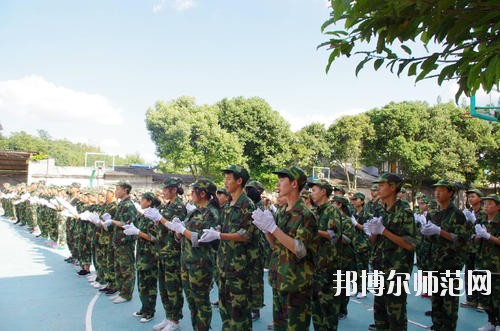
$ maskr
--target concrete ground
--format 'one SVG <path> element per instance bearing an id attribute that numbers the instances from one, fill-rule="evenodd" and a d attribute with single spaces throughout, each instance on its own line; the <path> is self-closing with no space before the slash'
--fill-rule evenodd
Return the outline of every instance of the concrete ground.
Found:
<path id="1" fill-rule="evenodd" d="M 0 312 L 1 316 L 0 331 L 64 331 L 68 330 L 77 331 L 152 330 L 153 325 L 160 322 L 164 317 L 160 299 L 157 300 L 157 311 L 155 319 L 148 323 L 141 323 L 131 314 L 140 308 L 140 302 L 136 290 L 132 301 L 121 304 L 114 304 L 90 286 L 85 277 L 78 277 L 73 266 L 62 260 L 70 254 L 67 250 L 59 250 L 49 247 L 46 240 L 36 238 L 24 228 L 14 224 L 9 220 L 0 217 Z M 350 299 L 348 317 L 340 322 L 339 330 L 367 330 L 367 325 L 373 322 L 373 313 L 372 309 L 373 297 L 370 293 L 366 299 Z M 413 331 L 424 329 L 432 324 L 430 317 L 425 317 L 424 312 L 430 309 L 430 300 L 410 294 L 408 298 L 407 310 L 409 319 L 408 330 Z M 474 331 L 486 322 L 486 314 L 470 309 L 459 308 L 458 331 Z M 272 319 L 272 292 L 265 279 L 265 306 L 261 312 L 261 319 L 253 323 L 253 330 L 267 330 L 267 325 Z M 192 330 L 186 301 L 183 310 L 184 318 L 181 322 L 182 330 Z M 212 330 L 221 330 L 221 321 L 218 309 L 213 308 Z M 215 290 L 211 295 L 214 301 L 217 295 Z"/>

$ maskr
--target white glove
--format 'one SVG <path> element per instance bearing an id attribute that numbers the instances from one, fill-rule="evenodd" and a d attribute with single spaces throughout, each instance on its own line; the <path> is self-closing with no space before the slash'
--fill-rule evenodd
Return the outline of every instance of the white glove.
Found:
<path id="1" fill-rule="evenodd" d="M 491 235 L 491 234 L 487 232 L 487 230 L 485 226 L 480 224 L 476 224 L 475 226 L 475 230 L 476 236 L 480 238 L 484 238 L 488 240 L 490 239 Z"/>
<path id="2" fill-rule="evenodd" d="M 425 225 L 427 222 L 426 217 L 422 214 L 416 214 L 415 212 L 414 217 L 415 223 L 418 223 L 422 225 L 420 226 L 425 226 Z"/>
<path id="3" fill-rule="evenodd" d="M 172 221 L 170 226 L 169 225 L 169 229 L 177 233 L 183 234 L 186 229 L 183 223 L 184 222 L 181 222 L 179 218 L 175 217 Z"/>
<path id="4" fill-rule="evenodd" d="M 259 208 L 258 208 L 252 212 L 252 219 L 255 220 L 260 220 L 262 218 L 264 211 Z"/>
<path id="5" fill-rule="evenodd" d="M 111 216 L 109 213 L 106 213 L 102 215 L 101 218 L 105 221 L 111 220 L 112 217 Z"/>
<path id="6" fill-rule="evenodd" d="M 199 240 L 197 241 L 200 242 L 207 242 L 205 243 L 211 242 L 215 240 L 220 240 L 220 232 L 216 231 L 212 226 L 210 229 L 203 229 L 203 234 Z"/>
<path id="7" fill-rule="evenodd" d="M 196 206 L 188 202 L 185 206 L 188 213 L 189 213 L 195 210 L 196 208 Z"/>
<path id="8" fill-rule="evenodd" d="M 92 222 L 92 223 L 98 225 L 96 224 L 100 223 L 100 218 L 98 214 L 94 212 L 89 215 L 89 221 Z"/>
<path id="9" fill-rule="evenodd" d="M 87 210 L 84 211 L 84 212 L 78 215 L 79 219 L 87 221 L 89 221 L 90 212 Z"/>
<path id="10" fill-rule="evenodd" d="M 365 233 L 367 236 L 371 236 L 372 235 L 369 228 L 369 223 L 367 222 L 366 221 L 363 225 L 363 229 Z"/>
<path id="11" fill-rule="evenodd" d="M 475 213 L 470 211 L 471 210 L 465 209 L 464 208 L 463 213 L 467 221 L 472 222 L 470 223 L 475 224 L 476 220 L 476 218 Z"/>
<path id="12" fill-rule="evenodd" d="M 367 222 L 368 224 L 368 230 L 371 234 L 372 235 L 378 235 L 382 234 L 385 229 L 384 225 L 382 223 L 382 217 L 374 217 Z"/>
<path id="13" fill-rule="evenodd" d="M 125 230 L 123 231 L 125 235 L 130 236 L 134 235 L 138 235 L 140 230 L 138 228 L 134 227 L 136 226 L 133 223 L 122 226 L 122 228 Z"/>
<path id="14" fill-rule="evenodd" d="M 440 235 L 441 228 L 431 222 L 429 222 L 423 226 L 421 230 L 421 233 L 426 236 Z"/>
<path id="15" fill-rule="evenodd" d="M 252 223 L 263 232 L 266 233 L 273 233 L 277 228 L 274 218 L 272 214 L 269 210 L 267 210 L 263 212 L 261 217 L 253 220 Z"/>
<path id="16" fill-rule="evenodd" d="M 158 222 L 163 218 L 158 209 L 154 208 L 146 208 L 143 215 L 147 218 L 153 220 L 153 221 Z"/>
<path id="17" fill-rule="evenodd" d="M 358 224 L 358 222 L 354 216 L 355 215 L 351 216 L 351 221 L 354 227 L 356 227 Z"/>
<path id="18" fill-rule="evenodd" d="M 107 230 L 107 229 L 112 223 L 112 219 L 110 218 L 108 219 L 103 222 L 102 223 L 102 224 L 106 230 Z"/>

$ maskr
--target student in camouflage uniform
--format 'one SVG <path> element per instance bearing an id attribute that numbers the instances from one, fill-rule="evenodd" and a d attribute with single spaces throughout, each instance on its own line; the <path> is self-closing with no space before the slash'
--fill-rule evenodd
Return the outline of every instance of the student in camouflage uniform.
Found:
<path id="1" fill-rule="evenodd" d="M 429 249 L 426 253 L 428 258 L 430 271 L 435 271 L 440 278 L 440 282 L 444 281 L 449 285 L 448 278 L 443 274 L 447 271 L 454 273 L 463 269 L 468 239 L 466 225 L 466 221 L 464 215 L 452 202 L 455 191 L 454 185 L 446 180 L 441 180 L 434 184 L 435 190 L 435 196 L 439 206 L 439 210 L 434 213 L 431 218 L 431 222 L 422 227 L 421 232 L 429 243 Z M 459 297 L 450 295 L 451 289 L 446 290 L 444 294 L 441 293 L 442 287 L 438 286 L 439 292 L 431 296 L 432 304 L 432 314 L 433 329 L 443 331 L 456 329 L 456 324 L 458 316 Z M 457 288 L 454 292 L 458 292 Z"/>
<path id="2" fill-rule="evenodd" d="M 336 266 L 338 257 L 336 245 L 338 238 L 335 230 L 337 222 L 341 220 L 341 214 L 339 209 L 331 203 L 329 198 L 332 193 L 333 188 L 327 180 L 315 180 L 307 183 L 311 191 L 311 198 L 317 207 L 313 210 L 318 221 L 318 248 L 315 263 L 316 270 L 313 276 L 312 285 L 313 289 L 312 294 L 312 319 L 315 330 L 337 330 L 338 326 L 339 305 L 335 305 L 335 291 L 333 281 L 333 276 L 336 271 Z"/>
<path id="3" fill-rule="evenodd" d="M 383 208 L 380 212 L 381 218 L 374 218 L 366 223 L 365 228 L 371 235 L 370 239 L 373 246 L 373 269 L 384 273 L 384 289 L 382 295 L 374 297 L 374 313 L 375 327 L 377 331 L 385 330 L 396 331 L 407 330 L 407 318 L 406 307 L 407 293 L 403 288 L 399 296 L 394 293 L 388 294 L 389 283 L 388 278 L 390 271 L 395 271 L 401 279 L 402 284 L 405 280 L 403 274 L 410 274 L 413 267 L 413 251 L 415 247 L 415 225 L 412 210 L 401 200 L 396 197 L 404 181 L 398 176 L 391 173 L 383 173 L 375 182 L 378 186 L 378 197 L 383 201 Z"/>
<path id="4" fill-rule="evenodd" d="M 480 190 L 473 188 L 466 191 L 468 201 L 470 205 L 470 209 L 465 209 L 464 214 L 466 218 L 466 226 L 470 240 L 468 241 L 466 258 L 464 272 L 464 281 L 466 294 L 466 301 L 461 303 L 460 306 L 466 308 L 477 308 L 479 298 L 478 293 L 474 292 L 471 294 L 468 293 L 468 270 L 475 270 L 475 264 L 478 248 L 478 244 L 473 239 L 474 224 L 484 219 L 486 215 L 482 209 L 482 199 L 484 195 Z"/>
<path id="5" fill-rule="evenodd" d="M 253 265 L 250 270 L 251 274 L 250 279 L 252 316 L 252 320 L 254 321 L 260 318 L 260 310 L 264 305 L 264 283 L 263 279 L 264 275 L 263 273 L 266 257 L 270 255 L 271 250 L 264 235 L 261 231 L 257 231 L 257 241 L 252 243 L 254 246 L 252 250 L 251 257 L 253 261 Z M 261 183 L 255 180 L 250 180 L 245 186 L 245 190 L 248 197 L 254 202 L 255 208 L 260 208 L 263 212 L 265 209 L 262 199 L 262 194 L 265 189 Z"/>
<path id="6" fill-rule="evenodd" d="M 66 220 L 66 235 L 68 248 L 70 252 L 70 256 L 64 261 L 71 263 L 75 261 L 76 251 L 75 244 L 75 227 L 76 219 L 72 217 L 68 217 Z M 70 203 L 71 205 L 76 207 L 78 199 L 78 194 L 79 184 L 74 183 L 69 187 Z"/>
<path id="7" fill-rule="evenodd" d="M 318 237 L 318 228 L 315 216 L 306 206 L 304 202 L 300 197 L 300 193 L 306 182 L 307 176 L 300 168 L 293 166 L 275 172 L 279 179 L 277 186 L 280 195 L 287 198 L 287 207 L 277 214 L 277 225 L 270 211 L 260 212 L 256 210 L 253 215 L 254 223 L 265 235 L 273 249 L 270 265 L 269 280 L 273 290 L 273 318 L 275 330 L 307 330 L 310 324 L 311 310 L 312 281 L 315 270 L 315 258 L 317 253 Z"/>
<path id="8" fill-rule="evenodd" d="M 479 300 L 488 315 L 488 323 L 478 330 L 483 331 L 492 331 L 500 329 L 500 196 L 493 194 L 483 197 L 484 207 L 484 211 L 487 216 L 483 219 L 478 221 L 475 226 L 475 240 L 479 245 L 477 264 L 478 270 L 488 270 L 492 273 L 491 286 L 491 295 L 480 295 Z"/>
<path id="9" fill-rule="evenodd" d="M 123 231 L 123 226 L 136 223 L 137 211 L 130 197 L 130 193 L 132 188 L 130 184 L 125 182 L 119 182 L 116 187 L 115 195 L 120 201 L 117 207 L 115 216 L 112 221 L 113 226 L 113 236 L 112 241 L 115 254 L 115 281 L 112 282 L 116 285 L 120 295 L 111 297 L 113 302 L 118 304 L 132 299 L 135 282 L 135 258 L 134 254 L 135 248 L 135 237 L 125 235 Z"/>
<path id="10" fill-rule="evenodd" d="M 140 213 L 137 218 L 137 227 L 132 224 L 125 226 L 124 234 L 128 236 L 137 236 L 136 258 L 137 280 L 139 295 L 142 305 L 140 310 L 132 314 L 136 317 L 141 317 L 140 322 L 144 323 L 150 321 L 153 317 L 155 313 L 156 300 L 157 296 L 158 264 L 158 254 L 155 245 L 158 229 L 154 221 L 147 218 Z M 157 208 L 161 205 L 161 201 L 151 192 L 147 192 L 141 195 L 140 204 L 141 209 L 152 208 Z"/>
<path id="11" fill-rule="evenodd" d="M 166 318 L 154 327 L 159 330 L 168 326 L 172 331 L 179 327 L 179 320 L 183 319 L 182 310 L 184 301 L 182 293 L 181 266 L 180 258 L 181 254 L 180 249 L 180 244 L 175 237 L 175 232 L 167 228 L 165 222 L 173 220 L 176 217 L 184 221 L 187 211 L 180 197 L 184 192 L 181 178 L 172 177 L 165 180 L 163 190 L 163 196 L 166 201 L 159 210 L 163 218 L 161 221 L 162 225 L 158 223 L 158 236 L 156 244 L 159 255 L 159 267 L 158 271 L 159 291 L 165 312 Z"/>
<path id="12" fill-rule="evenodd" d="M 365 207 L 365 195 L 360 192 L 355 192 L 350 200 L 354 208 L 354 213 L 351 218 L 351 221 L 354 227 L 354 231 L 353 244 L 355 253 L 355 257 L 357 266 L 356 269 L 358 276 L 361 274 L 362 270 L 369 271 L 369 258 L 371 254 L 371 247 L 368 236 L 365 232 L 363 226 L 373 215 L 370 214 Z M 365 297 L 365 295 L 359 292 L 357 298 L 361 299 Z M 360 285 L 360 278 L 358 278 L 357 284 Z"/>
<path id="13" fill-rule="evenodd" d="M 232 200 L 221 213 L 221 232 L 211 229 L 206 229 L 198 242 L 210 242 L 216 240 L 220 240 L 217 256 L 219 299 L 219 308 L 223 325 L 222 330 L 252 330 L 250 277 L 252 265 L 252 251 L 257 241 L 256 230 L 252 223 L 252 213 L 256 208 L 244 191 L 244 187 L 250 177 L 248 171 L 240 165 L 232 165 L 228 168 L 223 170 L 225 178 L 224 182 L 226 190 L 231 194 Z"/>
<path id="14" fill-rule="evenodd" d="M 371 200 L 366 203 L 365 206 L 366 211 L 374 217 L 378 217 L 381 216 L 383 210 L 383 206 L 381 202 L 380 198 L 378 195 L 378 188 L 377 184 L 373 184 L 370 188 L 370 192 Z"/>
<path id="15" fill-rule="evenodd" d="M 192 202 L 198 207 L 188 214 L 184 225 L 176 221 L 174 230 L 181 235 L 181 247 L 182 281 L 184 292 L 186 296 L 191 314 L 191 322 L 194 331 L 208 331 L 211 325 L 212 309 L 209 296 L 212 285 L 213 273 L 214 266 L 213 263 L 217 247 L 216 242 L 208 243 L 200 243 L 199 240 L 203 234 L 203 230 L 215 227 L 219 224 L 219 214 L 220 210 L 218 200 L 216 196 L 216 187 L 214 183 L 209 180 L 204 178 L 199 178 L 192 186 Z"/>

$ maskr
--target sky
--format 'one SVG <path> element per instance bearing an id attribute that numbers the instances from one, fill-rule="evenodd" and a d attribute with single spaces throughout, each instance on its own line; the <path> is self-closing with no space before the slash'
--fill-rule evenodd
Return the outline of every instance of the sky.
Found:
<path id="1" fill-rule="evenodd" d="M 320 32 L 321 24 L 330 16 L 326 0 L 259 0 L 245 1 L 223 0 L 102 0 L 77 1 L 53 0 L 1 0 L 0 5 L 0 122 L 6 134 L 22 130 L 35 135 L 38 129 L 45 129 L 53 137 L 100 146 L 107 153 L 124 155 L 138 152 L 149 162 L 155 162 L 155 149 L 145 125 L 145 112 L 159 100 L 168 101 L 183 95 L 194 96 L 199 104 L 212 104 L 224 98 L 258 96 L 263 98 L 288 121 L 294 131 L 312 122 L 330 124 L 341 115 L 356 114 L 395 101 L 422 100 L 435 105 L 439 95 L 443 103 L 453 99 L 457 87 L 453 81 L 439 86 L 433 79 L 415 84 L 412 78 L 393 75 L 384 70 L 375 71 L 369 66 L 356 77 L 355 68 L 360 58 L 343 59 L 335 63 L 329 73 L 324 73 L 329 53 L 315 47 L 328 38 Z"/>

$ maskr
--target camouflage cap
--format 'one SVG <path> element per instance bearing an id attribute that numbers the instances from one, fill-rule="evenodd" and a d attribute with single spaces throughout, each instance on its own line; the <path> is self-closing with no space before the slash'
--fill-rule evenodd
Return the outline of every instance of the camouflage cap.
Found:
<path id="1" fill-rule="evenodd" d="M 229 167 L 225 169 L 222 170 L 223 173 L 232 173 L 237 175 L 241 177 L 242 178 L 244 183 L 246 183 L 250 177 L 249 173 L 246 168 L 243 167 L 243 166 L 236 164 L 234 164 Z"/>
<path id="2" fill-rule="evenodd" d="M 436 187 L 440 186 L 445 187 L 452 191 L 455 191 L 455 185 L 452 183 L 446 180 L 439 180 L 439 181 L 431 186 Z"/>
<path id="3" fill-rule="evenodd" d="M 401 177 L 393 173 L 383 173 L 372 183 L 394 183 L 398 185 L 402 185 L 403 181 Z"/>
<path id="4" fill-rule="evenodd" d="M 70 187 L 74 187 L 79 188 L 81 187 L 81 184 L 76 182 L 72 182 L 74 183 L 71 183 Z"/>
<path id="5" fill-rule="evenodd" d="M 244 186 L 247 187 L 252 187 L 256 189 L 260 193 L 264 192 L 265 188 L 264 187 L 260 182 L 255 180 L 251 180 Z"/>
<path id="6" fill-rule="evenodd" d="M 402 193 L 406 193 L 407 191 L 405 187 L 402 187 L 400 191 Z"/>
<path id="7" fill-rule="evenodd" d="M 471 188 L 466 191 L 466 194 L 473 193 L 477 194 L 479 197 L 483 198 L 485 196 L 479 189 L 475 188 Z"/>
<path id="8" fill-rule="evenodd" d="M 286 167 L 272 173 L 279 175 L 283 175 L 287 177 L 291 180 L 297 180 L 298 183 L 301 188 L 304 186 L 307 180 L 307 176 L 303 170 L 296 166 L 292 166 L 290 167 Z"/>
<path id="9" fill-rule="evenodd" d="M 166 179 L 165 179 L 163 185 L 165 187 L 179 187 L 183 183 L 182 179 L 181 179 L 177 177 L 171 177 Z"/>
<path id="10" fill-rule="evenodd" d="M 422 198 L 426 197 L 425 196 L 425 194 L 421 192 L 417 192 L 415 196 L 417 199 Z"/>
<path id="11" fill-rule="evenodd" d="M 482 198 L 482 200 L 491 200 L 495 201 L 496 204 L 500 204 L 500 199 L 499 195 L 495 194 L 490 194 Z"/>
<path id="12" fill-rule="evenodd" d="M 223 194 L 227 196 L 229 196 L 230 195 L 225 188 L 226 187 L 221 187 L 223 188 L 217 189 L 216 193 L 219 194 Z"/>
<path id="13" fill-rule="evenodd" d="M 347 198 L 343 196 L 337 195 L 336 195 L 332 197 L 331 201 L 339 202 L 340 203 L 346 206 L 349 205 L 349 202 Z"/>
<path id="14" fill-rule="evenodd" d="M 351 200 L 360 199 L 364 201 L 365 200 L 365 196 L 364 194 L 360 192 L 355 192 L 351 199 Z"/>
<path id="15" fill-rule="evenodd" d="M 149 201 L 153 201 L 156 197 L 156 194 L 152 192 L 146 192 L 141 195 L 141 198 L 143 198 Z"/>
<path id="16" fill-rule="evenodd" d="M 314 180 L 310 181 L 307 183 L 309 187 L 316 186 L 320 187 L 321 189 L 325 189 L 326 191 L 327 196 L 330 196 L 333 191 L 333 188 L 329 181 L 325 179 L 316 179 L 318 180 Z"/>
<path id="17" fill-rule="evenodd" d="M 346 192 L 343 186 L 341 185 L 335 185 L 337 186 L 333 186 L 333 191 L 339 191 L 344 193 L 345 194 Z"/>
<path id="18" fill-rule="evenodd" d="M 208 193 L 216 194 L 217 190 L 217 189 L 216 185 L 213 182 L 206 178 L 199 178 L 196 182 L 191 185 L 192 188 L 197 188 L 205 190 Z"/>
<path id="19" fill-rule="evenodd" d="M 426 204 L 429 205 L 431 204 L 431 200 L 428 198 L 425 197 L 421 198 L 420 202 L 421 200 L 421 202 Z"/>
<path id="20" fill-rule="evenodd" d="M 372 184 L 370 188 L 371 191 L 377 191 L 378 189 L 378 188 L 377 184 Z"/>

